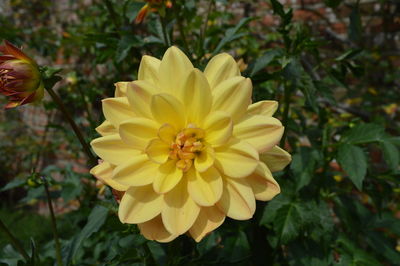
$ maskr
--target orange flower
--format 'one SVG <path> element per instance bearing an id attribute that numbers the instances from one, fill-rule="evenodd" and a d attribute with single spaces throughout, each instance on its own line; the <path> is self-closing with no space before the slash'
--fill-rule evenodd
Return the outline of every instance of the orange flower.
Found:
<path id="1" fill-rule="evenodd" d="M 172 2 L 168 0 L 146 0 L 147 4 L 144 5 L 139 12 L 136 18 L 135 22 L 137 23 L 141 23 L 150 11 L 151 12 L 158 12 L 163 15 L 165 12 L 165 7 L 170 8 L 172 7 Z"/>
<path id="2" fill-rule="evenodd" d="M 9 101 L 5 108 L 12 108 L 29 103 L 36 102 L 43 98 L 44 88 L 39 69 L 35 61 L 29 57 L 19 49 L 7 41 L 4 41 L 4 45 L 0 46 L 0 51 L 3 55 L 0 55 L 0 93 L 9 97 Z"/>

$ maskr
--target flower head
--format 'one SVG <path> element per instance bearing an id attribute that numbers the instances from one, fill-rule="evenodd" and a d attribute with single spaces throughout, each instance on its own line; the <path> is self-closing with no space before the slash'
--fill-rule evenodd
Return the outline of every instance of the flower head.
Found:
<path id="1" fill-rule="evenodd" d="M 119 206 L 119 218 L 123 223 L 137 224 L 145 237 L 162 242 L 167 242 L 187 232 L 197 241 L 222 224 L 226 216 L 239 220 L 249 219 L 254 215 L 257 200 L 267 201 L 271 199 L 280 192 L 280 188 L 270 172 L 282 170 L 290 161 L 290 155 L 276 145 L 279 141 L 284 130 L 279 120 L 272 117 L 277 108 L 277 101 L 262 101 L 251 105 L 252 84 L 250 79 L 242 77 L 237 64 L 231 56 L 225 53 L 212 58 L 203 72 L 195 68 L 182 51 L 175 47 L 170 47 L 161 60 L 148 56 L 143 56 L 139 69 L 138 80 L 131 82 L 118 82 L 116 86 L 115 97 L 103 99 L 103 110 L 106 120 L 96 129 L 102 136 L 92 141 L 91 145 L 98 156 L 104 161 L 92 169 L 91 173 L 118 191 L 125 191 Z"/>
<path id="2" fill-rule="evenodd" d="M 141 23 L 150 11 L 151 12 L 159 12 L 163 17 L 165 12 L 165 8 L 171 8 L 172 6 L 172 2 L 168 0 L 146 0 L 147 3 L 141 8 L 135 20 L 136 23 Z"/>
<path id="3" fill-rule="evenodd" d="M 7 41 L 4 41 L 4 45 L 0 46 L 0 65 L 0 93 L 9 97 L 9 102 L 4 108 L 11 108 L 41 100 L 44 93 L 44 89 L 39 70 L 35 61 L 29 57 L 19 49 Z"/>

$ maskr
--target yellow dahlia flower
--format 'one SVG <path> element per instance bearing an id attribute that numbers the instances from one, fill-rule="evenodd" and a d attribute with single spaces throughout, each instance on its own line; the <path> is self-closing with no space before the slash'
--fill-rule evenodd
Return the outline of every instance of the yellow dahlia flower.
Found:
<path id="1" fill-rule="evenodd" d="M 170 47 L 161 60 L 148 56 L 143 56 L 139 69 L 138 80 L 131 82 L 117 82 L 115 97 L 103 99 L 103 111 L 106 119 L 96 130 L 103 136 L 91 142 L 93 149 L 103 162 L 92 169 L 91 173 L 116 190 L 125 192 L 119 206 L 119 218 L 124 223 L 137 224 L 145 238 L 162 242 L 168 242 L 180 235 L 188 233 L 197 241 L 222 224 L 226 216 L 238 220 L 250 219 L 255 211 L 255 200 L 268 201 L 280 192 L 280 188 L 270 172 L 281 170 L 290 162 L 290 155 L 276 145 L 281 138 L 284 129 L 279 120 L 272 117 L 277 108 L 277 101 L 262 101 L 251 105 L 252 84 L 250 79 L 242 77 L 237 64 L 231 56 L 225 53 L 213 57 L 203 72 L 195 68 L 182 51 L 175 47 Z"/>

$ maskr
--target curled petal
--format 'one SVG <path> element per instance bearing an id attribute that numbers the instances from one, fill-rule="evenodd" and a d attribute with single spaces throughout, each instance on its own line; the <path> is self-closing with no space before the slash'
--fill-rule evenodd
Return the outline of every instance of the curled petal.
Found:
<path id="1" fill-rule="evenodd" d="M 208 82 L 203 73 L 197 69 L 193 69 L 189 74 L 184 82 L 180 88 L 179 94 L 186 109 L 188 123 L 193 123 L 198 125 L 208 114 L 211 108 L 212 103 L 212 99 L 211 92 Z"/>
<path id="2" fill-rule="evenodd" d="M 147 185 L 153 183 L 154 179 L 158 172 L 158 165 L 153 162 L 148 160 L 148 157 L 144 154 L 141 154 L 134 156 L 130 159 L 126 160 L 123 164 L 118 165 L 113 172 L 113 180 L 118 183 L 122 185 L 131 187 Z"/>
<path id="3" fill-rule="evenodd" d="M 105 117 L 114 127 L 118 128 L 121 123 L 132 118 L 136 116 L 131 106 L 130 106 L 126 97 L 120 97 L 118 98 L 109 98 L 102 100 L 103 112 Z"/>
<path id="4" fill-rule="evenodd" d="M 224 222 L 225 218 L 225 214 L 216 207 L 212 206 L 213 207 L 202 207 L 198 217 L 193 225 L 190 229 L 189 232 L 196 242 L 200 242 L 206 235 L 220 226 Z"/>
<path id="5" fill-rule="evenodd" d="M 158 80 L 158 72 L 160 65 L 161 61 L 158 59 L 151 56 L 145 55 L 144 55 L 141 60 L 138 73 L 138 80 L 143 81 L 141 80 L 146 81 L 150 83 L 151 84 L 156 85 Z"/>
<path id="6" fill-rule="evenodd" d="M 142 235 L 147 239 L 150 240 L 154 240 L 163 243 L 169 242 L 175 239 L 178 235 L 174 235 L 167 231 L 163 223 L 160 215 L 148 221 L 143 223 L 139 223 L 138 226 Z"/>
<path id="7" fill-rule="evenodd" d="M 254 173 L 247 178 L 246 179 L 252 189 L 257 200 L 266 201 L 270 200 L 280 193 L 280 188 L 278 184 L 273 177 L 271 172 L 268 168 L 264 163 L 260 162 L 256 169 Z"/>
<path id="8" fill-rule="evenodd" d="M 204 73 L 208 80 L 211 88 L 212 90 L 222 82 L 232 77 L 240 76 L 240 71 L 238 66 L 236 62 L 232 56 L 226 53 L 222 53 L 215 56 L 210 60 L 205 69 Z"/>
<path id="9" fill-rule="evenodd" d="M 129 85 L 132 82 L 118 82 L 114 84 L 115 86 L 115 92 L 114 94 L 116 98 L 121 97 L 126 97 L 127 95 L 127 89 Z"/>
<path id="10" fill-rule="evenodd" d="M 159 139 L 152 139 L 146 149 L 146 155 L 147 153 L 149 159 L 158 164 L 162 164 L 166 162 L 168 159 L 170 150 L 170 146 L 168 145 L 164 142 Z"/>
<path id="11" fill-rule="evenodd" d="M 291 161 L 291 155 L 287 152 L 278 146 L 274 146 L 273 148 L 261 154 L 260 155 L 260 160 L 264 162 L 267 165 L 271 172 L 274 172 L 283 170 Z"/>
<path id="12" fill-rule="evenodd" d="M 167 124 L 163 124 L 159 129 L 158 134 L 159 138 L 167 144 L 169 145 L 174 142 L 177 134 L 177 132 L 174 127 L 169 124 L 165 123 Z"/>
<path id="13" fill-rule="evenodd" d="M 121 139 L 119 135 L 115 134 L 116 135 L 110 135 L 94 139 L 91 143 L 92 148 L 99 157 L 108 162 L 115 165 L 123 164 L 127 158 L 132 158 L 132 157 L 141 153 L 139 150 L 133 149 L 125 144 Z"/>
<path id="14" fill-rule="evenodd" d="M 120 191 L 126 191 L 128 188 L 128 186 L 122 185 L 112 179 L 113 173 L 115 166 L 107 162 L 102 162 L 97 165 L 90 170 L 90 173 L 98 179 L 109 186 L 110 186 L 114 189 Z"/>
<path id="15" fill-rule="evenodd" d="M 221 198 L 217 205 L 227 216 L 233 219 L 240 220 L 245 220 L 250 219 L 253 215 L 255 211 L 256 206 L 255 202 L 255 198 L 252 190 L 248 183 L 245 179 L 235 179 L 225 178 L 224 181 L 225 181 L 224 188 Z"/>
<path id="16" fill-rule="evenodd" d="M 97 127 L 96 128 L 95 130 L 102 136 L 104 136 L 116 134 L 119 132 L 117 130 L 109 121 L 105 120 L 102 124 Z"/>
<path id="17" fill-rule="evenodd" d="M 119 129 L 119 133 L 123 141 L 131 147 L 136 149 L 143 150 L 147 147 L 151 139 L 157 138 L 158 124 L 153 120 L 149 119 L 140 117 L 135 118 L 131 118 L 121 123 Z"/>
<path id="18" fill-rule="evenodd" d="M 178 129 L 182 129 L 185 123 L 184 112 L 184 108 L 182 104 L 174 97 L 168 94 L 159 94 L 152 96 L 151 105 L 151 111 L 154 117 L 158 122 L 162 124 L 166 123 L 171 124 L 174 128 Z"/>
<path id="19" fill-rule="evenodd" d="M 195 203 L 189 195 L 187 189 L 187 182 L 183 179 L 175 188 L 164 196 L 165 201 L 165 205 L 161 213 L 163 222 L 167 230 L 171 233 L 175 235 L 179 235 L 184 233 L 189 230 L 194 223 L 197 218 L 200 211 L 200 207 Z"/>
<path id="20" fill-rule="evenodd" d="M 130 104 L 133 108 L 134 112 L 140 116 L 148 118 L 152 118 L 150 107 L 151 98 L 158 90 L 152 84 L 147 81 L 143 80 L 135 81 L 129 83 L 127 90 L 127 97 Z"/>
<path id="21" fill-rule="evenodd" d="M 274 101 L 273 101 L 263 100 L 265 101 L 260 101 L 256 103 L 249 105 L 246 115 L 255 115 L 272 116 L 276 111 L 278 107 L 278 102 Z"/>
<path id="22" fill-rule="evenodd" d="M 159 87 L 164 91 L 170 93 L 174 95 L 181 84 L 180 83 L 184 80 L 190 70 L 191 71 L 193 69 L 193 65 L 187 57 L 181 50 L 176 47 L 172 46 L 165 53 L 160 64 L 159 71 Z"/>
<path id="23" fill-rule="evenodd" d="M 214 163 L 215 159 L 215 155 L 214 150 L 211 146 L 207 145 L 203 150 L 199 152 L 195 159 L 194 164 L 197 171 L 202 172 L 203 172 L 210 168 Z"/>
<path id="24" fill-rule="evenodd" d="M 213 147 L 222 145 L 228 142 L 232 135 L 233 125 L 232 121 L 229 115 L 221 111 L 217 111 L 211 113 L 205 120 L 204 124 L 204 128 L 206 133 L 205 140 L 206 142 L 211 144 Z"/>
<path id="25" fill-rule="evenodd" d="M 121 222 L 126 223 L 132 224 L 141 223 L 148 221 L 159 215 L 164 205 L 163 195 L 160 195 L 154 192 L 151 186 L 136 187 L 133 187 L 128 189 L 122 198 L 119 206 L 118 215 Z"/>
<path id="26" fill-rule="evenodd" d="M 158 193 L 164 193 L 168 192 L 176 186 L 182 178 L 183 174 L 182 170 L 178 169 L 176 166 L 176 161 L 174 160 L 169 160 L 169 161 L 159 166 L 158 172 L 153 183 L 154 190 Z"/>
<path id="27" fill-rule="evenodd" d="M 212 110 L 220 110 L 225 112 L 229 114 L 234 122 L 239 120 L 243 116 L 247 110 L 248 105 L 250 104 L 251 100 L 252 85 L 250 79 L 239 76 L 231 78 L 220 83 L 213 91 L 213 103 Z"/>
<path id="28" fill-rule="evenodd" d="M 215 204 L 220 198 L 222 194 L 223 186 L 221 175 L 213 166 L 206 171 L 201 173 L 192 168 L 188 171 L 187 175 L 188 181 L 188 191 L 190 196 L 198 205 L 203 206 L 211 206 Z"/>
<path id="29" fill-rule="evenodd" d="M 254 171 L 258 164 L 259 157 L 257 151 L 249 144 L 243 141 L 235 140 L 228 144 L 215 149 L 216 167 L 224 174 L 230 177 L 237 178 L 241 178 L 245 177 L 249 175 Z"/>
<path id="30" fill-rule="evenodd" d="M 233 135 L 238 138 L 247 142 L 257 149 L 258 152 L 262 152 L 270 149 L 276 145 L 280 140 L 284 132 L 284 128 L 279 120 L 275 118 L 259 115 L 253 115 L 235 125 L 233 132 Z"/>

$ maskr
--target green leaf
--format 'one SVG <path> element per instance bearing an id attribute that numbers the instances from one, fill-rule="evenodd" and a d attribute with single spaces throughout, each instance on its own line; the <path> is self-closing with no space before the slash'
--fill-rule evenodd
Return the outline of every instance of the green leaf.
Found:
<path id="1" fill-rule="evenodd" d="M 223 249 L 221 256 L 223 260 L 227 260 L 230 263 L 234 263 L 242 260 L 250 255 L 250 251 L 251 251 L 249 243 L 246 234 L 242 231 L 238 231 L 237 234 L 228 237 L 223 243 L 224 248 Z"/>
<path id="2" fill-rule="evenodd" d="M 345 60 L 352 59 L 358 56 L 363 50 L 359 48 L 353 48 L 355 49 L 350 49 L 341 55 L 336 58 L 335 57 L 335 61 L 341 61 Z"/>
<path id="3" fill-rule="evenodd" d="M 339 260 L 339 265 L 359 265 L 372 266 L 381 265 L 375 258 L 365 251 L 356 246 L 356 244 L 354 243 L 345 236 L 341 234 L 338 239 L 337 242 L 342 252 L 347 255 L 346 262 L 346 264 Z"/>
<path id="4" fill-rule="evenodd" d="M 320 156 L 316 150 L 312 150 L 306 147 L 301 147 L 299 153 L 292 155 L 292 162 L 290 166 L 293 173 L 296 178 L 296 191 L 298 191 L 305 186 L 309 184 L 314 174 L 314 169 L 315 171 L 317 161 L 320 160 Z"/>
<path id="5" fill-rule="evenodd" d="M 234 28 L 231 28 L 227 30 L 224 37 L 219 43 L 213 53 L 214 55 L 216 54 L 228 43 L 245 35 L 246 34 L 238 34 L 237 32 L 244 26 L 250 22 L 254 18 L 247 17 L 246 18 L 242 18 Z"/>
<path id="6" fill-rule="evenodd" d="M 359 147 L 352 145 L 343 144 L 345 145 L 339 145 L 337 158 L 339 163 L 348 175 L 352 182 L 354 183 L 358 190 L 362 190 L 362 184 L 366 174 L 367 168 L 367 160 L 363 150 Z"/>
<path id="7" fill-rule="evenodd" d="M 292 202 L 284 206 L 277 211 L 276 217 L 274 222 L 274 226 L 279 238 L 281 243 L 286 243 L 298 235 L 301 224 L 299 221 L 301 220 L 301 212 L 299 207 L 296 202 Z"/>
<path id="8" fill-rule="evenodd" d="M 284 7 L 283 6 L 279 1 L 275 0 L 271 0 L 271 2 L 274 13 L 275 14 L 279 15 L 280 17 L 284 17 L 285 15 Z"/>
<path id="9" fill-rule="evenodd" d="M 385 136 L 384 128 L 382 126 L 375 124 L 359 124 L 352 128 L 343 135 L 340 141 L 343 143 L 354 144 L 362 144 L 374 142 L 381 141 Z"/>
<path id="10" fill-rule="evenodd" d="M 380 143 L 384 156 L 384 157 L 390 169 L 395 170 L 398 168 L 399 164 L 399 152 L 396 146 L 390 142 L 388 141 L 383 141 Z"/>
<path id="11" fill-rule="evenodd" d="M 21 187 L 26 184 L 26 180 L 18 178 L 15 178 L 8 183 L 2 188 L 0 189 L 0 193 L 1 192 L 13 189 L 19 187 Z"/>
<path id="12" fill-rule="evenodd" d="M 165 251 L 163 249 L 159 243 L 152 241 L 148 241 L 146 244 L 148 247 L 151 253 L 151 255 L 157 263 L 159 265 L 165 265 L 166 255 Z"/>
<path id="13" fill-rule="evenodd" d="M 107 217 L 108 213 L 108 209 L 102 206 L 98 206 L 93 209 L 88 218 L 87 224 L 84 227 L 79 234 L 75 236 L 72 240 L 63 250 L 63 256 L 65 260 L 65 265 L 69 265 L 71 261 L 82 244 L 83 241 L 88 238 L 94 233 L 98 231 L 104 223 Z"/>
<path id="14" fill-rule="evenodd" d="M 128 19 L 131 24 L 135 19 L 140 10 L 145 4 L 146 3 L 142 2 L 129 1 L 127 5 L 126 12 L 126 16 Z"/>
<path id="15" fill-rule="evenodd" d="M 264 55 L 257 59 L 248 66 L 247 72 L 249 77 L 252 77 L 267 66 L 278 56 L 282 54 L 282 49 L 272 49 L 264 53 Z"/>

